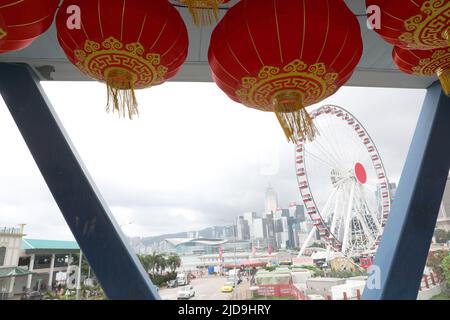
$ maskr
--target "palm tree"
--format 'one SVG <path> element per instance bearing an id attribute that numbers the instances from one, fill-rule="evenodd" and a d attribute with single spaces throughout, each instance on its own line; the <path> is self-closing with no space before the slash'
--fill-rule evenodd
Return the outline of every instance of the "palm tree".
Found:
<path id="1" fill-rule="evenodd" d="M 149 269 L 147 261 L 146 255 L 139 254 L 138 257 L 140 262 L 144 268 L 147 273 L 148 273 L 148 269 Z"/>
<path id="2" fill-rule="evenodd" d="M 140 261 L 147 273 L 156 274 L 154 273 L 162 274 L 168 267 L 171 272 L 175 272 L 177 268 L 181 266 L 181 258 L 177 255 L 172 254 L 168 256 L 155 252 L 150 253 L 152 254 L 146 255 L 137 255 Z"/>
<path id="3" fill-rule="evenodd" d="M 151 273 L 154 274 L 157 269 L 158 265 L 158 261 L 160 258 L 160 254 L 156 253 L 156 251 L 153 251 L 152 254 L 148 255 L 147 256 L 149 267 L 150 270 L 152 270 Z"/>
<path id="4" fill-rule="evenodd" d="M 158 256 L 154 251 L 152 254 L 148 255 L 138 255 L 138 257 L 146 272 L 154 274 L 155 272 L 156 266 L 156 262 L 158 258 Z"/>
<path id="5" fill-rule="evenodd" d="M 165 254 L 157 254 L 155 257 L 155 262 L 156 268 L 159 274 L 162 274 L 166 268 L 167 266 L 167 262 Z"/>
<path id="6" fill-rule="evenodd" d="M 169 269 L 170 267 L 171 272 L 175 272 L 177 268 L 181 266 L 181 258 L 177 255 L 171 254 L 173 255 L 169 255 L 169 257 L 167 258 L 167 262 Z"/>

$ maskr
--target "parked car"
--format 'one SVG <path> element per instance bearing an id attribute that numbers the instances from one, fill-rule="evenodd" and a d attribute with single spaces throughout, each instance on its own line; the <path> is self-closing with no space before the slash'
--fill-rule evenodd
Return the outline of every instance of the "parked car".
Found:
<path id="1" fill-rule="evenodd" d="M 41 292 L 37 291 L 31 291 L 24 293 L 22 297 L 21 296 L 21 300 L 42 300 L 43 298 L 43 294 Z"/>
<path id="2" fill-rule="evenodd" d="M 175 280 L 171 280 L 167 282 L 167 286 L 170 288 L 174 288 L 178 287 L 178 282 L 175 278 Z"/>
<path id="3" fill-rule="evenodd" d="M 192 285 L 187 285 L 182 287 L 181 288 L 179 292 L 178 291 L 177 299 L 189 299 L 195 296 L 195 291 Z"/>
<path id="4" fill-rule="evenodd" d="M 234 282 L 227 281 L 222 287 L 221 290 L 223 293 L 229 293 L 233 292 L 234 288 Z"/>
<path id="5" fill-rule="evenodd" d="M 179 286 L 182 286 L 190 284 L 188 283 L 190 282 L 188 277 L 186 273 L 181 273 L 177 274 L 177 281 Z"/>

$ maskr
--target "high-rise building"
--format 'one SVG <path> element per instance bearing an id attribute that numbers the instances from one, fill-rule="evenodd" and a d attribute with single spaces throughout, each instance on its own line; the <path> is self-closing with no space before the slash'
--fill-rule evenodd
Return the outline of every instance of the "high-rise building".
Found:
<path id="1" fill-rule="evenodd" d="M 274 218 L 276 219 L 280 219 L 278 218 L 284 217 L 288 218 L 290 216 L 290 212 L 289 209 L 276 208 L 278 209 L 275 211 Z"/>
<path id="2" fill-rule="evenodd" d="M 236 235 L 238 240 L 249 240 L 250 238 L 249 226 L 247 220 L 245 220 L 243 216 L 239 216 L 237 219 L 236 228 Z"/>
<path id="3" fill-rule="evenodd" d="M 257 216 L 256 212 L 245 212 L 243 216 L 244 219 L 247 223 L 249 230 L 249 235 L 250 239 L 253 239 L 254 237 L 254 232 L 253 228 L 254 224 L 254 220 L 258 217 Z"/>
<path id="4" fill-rule="evenodd" d="M 294 202 L 292 202 L 289 207 L 289 212 L 290 216 L 296 219 L 299 223 L 304 221 L 306 220 L 304 206 L 300 205 L 298 205 Z"/>
<path id="5" fill-rule="evenodd" d="M 378 213 L 380 217 L 382 214 L 383 197 L 381 187 L 380 185 L 377 185 L 377 189 L 375 192 L 378 205 Z M 393 182 L 392 182 L 388 184 L 388 185 L 390 196 L 390 202 L 391 206 L 396 194 L 397 186 L 397 184 Z"/>
<path id="6" fill-rule="evenodd" d="M 226 240 L 233 240 L 237 235 L 236 226 L 234 225 L 230 226 L 228 226 L 224 227 L 223 234 L 223 238 Z"/>
<path id="7" fill-rule="evenodd" d="M 261 218 L 257 218 L 253 220 L 253 238 L 256 239 L 263 239 L 267 237 L 266 229 L 265 224 L 266 224 L 266 220 Z"/>
<path id="8" fill-rule="evenodd" d="M 265 228 L 266 228 L 265 232 L 267 236 L 267 244 L 273 245 L 272 246 L 273 248 L 277 248 L 277 244 L 275 238 L 275 229 L 274 222 L 273 213 L 269 213 L 271 214 L 266 214 L 264 219 L 265 221 Z"/>
<path id="9" fill-rule="evenodd" d="M 277 210 L 278 206 L 278 199 L 276 191 L 269 184 L 269 186 L 266 191 L 265 198 L 265 212 L 267 213 L 274 212 Z"/>
<path id="10" fill-rule="evenodd" d="M 288 222 L 289 217 L 283 216 L 279 219 L 281 222 L 281 229 L 282 231 L 278 233 L 279 247 L 283 249 L 286 249 L 290 247 L 290 239 L 289 234 L 290 236 L 289 227 L 289 220 Z"/>

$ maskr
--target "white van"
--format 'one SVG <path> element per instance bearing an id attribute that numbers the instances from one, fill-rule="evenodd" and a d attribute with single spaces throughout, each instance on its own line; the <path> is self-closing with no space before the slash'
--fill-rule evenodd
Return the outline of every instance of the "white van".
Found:
<path id="1" fill-rule="evenodd" d="M 186 273 L 179 273 L 176 278 L 179 286 L 183 286 L 189 284 L 189 282 L 188 277 Z"/>

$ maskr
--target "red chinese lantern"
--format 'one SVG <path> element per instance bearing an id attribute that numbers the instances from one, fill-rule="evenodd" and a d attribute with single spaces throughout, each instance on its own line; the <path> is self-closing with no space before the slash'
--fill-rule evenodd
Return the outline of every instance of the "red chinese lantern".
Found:
<path id="1" fill-rule="evenodd" d="M 358 21 L 343 1 L 328 0 L 316 1 L 281 0 L 242 0 L 229 10 L 213 32 L 209 53 L 209 61 L 215 82 L 230 98 L 246 106 L 275 113 L 289 141 L 296 142 L 298 138 L 312 140 L 316 134 L 316 130 L 305 108 L 319 102 L 335 93 L 352 75 L 362 55 L 363 45 Z"/>
<path id="2" fill-rule="evenodd" d="M 0 15 L 0 49 L 3 43 L 4 44 L 6 40 L 6 37 L 8 33 L 6 24 L 1 14 Z"/>
<path id="3" fill-rule="evenodd" d="M 227 3 L 231 0 L 176 0 L 182 4 L 188 6 L 190 12 L 192 16 L 193 20 L 196 25 L 212 25 L 214 21 L 219 21 L 219 6 Z"/>
<path id="4" fill-rule="evenodd" d="M 69 59 L 81 72 L 94 79 L 107 84 L 108 90 L 108 103 L 107 110 L 117 111 L 121 117 L 128 115 L 131 120 L 138 112 L 134 90 L 159 85 L 176 75 L 187 56 L 189 43 L 186 26 L 177 10 L 166 0 L 153 0 L 149 1 L 135 0 L 64 0 L 56 19 L 58 38 L 60 44 Z M 69 28 L 67 23 L 73 19 L 67 12 L 68 6 L 77 5 L 81 13 L 81 28 Z"/>
<path id="5" fill-rule="evenodd" d="M 447 47 L 450 43 L 450 1 L 446 0 L 366 0 L 367 6 L 378 6 L 381 10 L 381 28 L 374 28 L 374 30 L 384 38 L 388 42 L 398 47 L 412 49 L 427 50 Z"/>
<path id="6" fill-rule="evenodd" d="M 33 0 L 0 0 L 0 15 L 3 19 L 3 26 L 0 18 L 0 42 L 3 38 L 3 41 L 0 45 L 0 53 L 24 49 L 47 30 L 51 25 L 53 21 L 55 13 L 61 0 L 43 0 L 39 1 Z"/>
<path id="7" fill-rule="evenodd" d="M 393 57 L 394 61 L 400 70 L 406 73 L 421 76 L 432 76 L 437 75 L 441 82 L 443 88 L 446 94 L 450 95 L 450 47 L 441 49 L 427 50 L 409 50 L 395 47 L 393 51 Z"/>

